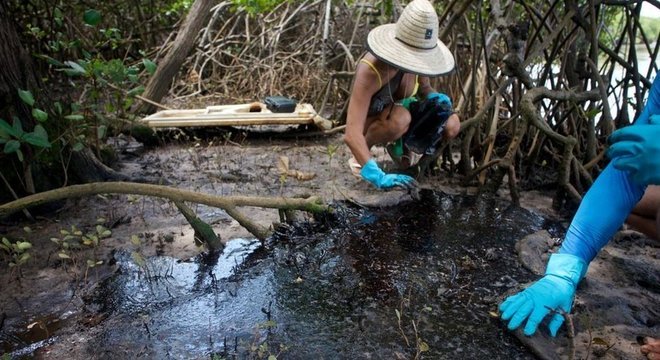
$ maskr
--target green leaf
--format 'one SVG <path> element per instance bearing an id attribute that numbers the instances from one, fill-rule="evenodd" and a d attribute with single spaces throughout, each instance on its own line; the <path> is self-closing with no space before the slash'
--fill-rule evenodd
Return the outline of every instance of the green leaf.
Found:
<path id="1" fill-rule="evenodd" d="M 29 242 L 22 242 L 20 241 L 16 243 L 18 250 L 24 251 L 25 250 L 32 248 L 32 244 Z"/>
<path id="2" fill-rule="evenodd" d="M 64 70 L 67 75 L 73 76 L 80 75 L 84 75 L 88 74 L 84 67 L 77 63 L 73 61 L 65 61 L 64 63 L 69 66 L 69 68 Z"/>
<path id="3" fill-rule="evenodd" d="M 430 350 L 429 346 L 426 342 L 422 341 L 420 341 L 419 344 L 419 351 L 422 352 L 426 352 Z"/>
<path id="4" fill-rule="evenodd" d="M 145 87 L 141 85 L 127 92 L 128 97 L 129 96 L 132 96 L 139 95 L 144 92 L 145 88 Z"/>
<path id="5" fill-rule="evenodd" d="M 107 126 L 105 125 L 100 125 L 97 129 L 97 136 L 99 140 L 103 139 L 105 137 L 107 130 Z"/>
<path id="6" fill-rule="evenodd" d="M 34 131 L 23 136 L 23 140 L 32 145 L 43 148 L 49 148 L 51 145 L 48 140 L 48 136 L 45 129 L 40 125 L 36 125 Z"/>
<path id="7" fill-rule="evenodd" d="M 23 90 L 19 89 L 18 92 L 19 96 L 23 102 L 29 106 L 33 106 L 35 102 L 34 98 L 32 94 L 29 90 Z"/>
<path id="8" fill-rule="evenodd" d="M 46 141 L 48 141 L 48 135 L 45 129 L 42 125 L 38 124 L 37 124 L 34 129 L 33 132 L 35 135 L 42 139 Z"/>
<path id="9" fill-rule="evenodd" d="M 70 259 L 70 256 L 65 253 L 61 252 L 59 253 L 58 254 L 59 258 L 64 259 Z"/>
<path id="10" fill-rule="evenodd" d="M 5 121 L 2 119 L 0 119 L 0 132 L 10 135 L 16 138 L 19 138 L 21 134 L 17 132 L 14 128 Z"/>
<path id="11" fill-rule="evenodd" d="M 13 125 L 13 129 L 17 135 L 16 137 L 19 138 L 24 134 L 21 121 L 18 118 L 14 117 Z"/>
<path id="12" fill-rule="evenodd" d="M 73 146 L 72 150 L 76 152 L 78 152 L 84 149 L 84 144 L 80 142 L 78 142 Z"/>
<path id="13" fill-rule="evenodd" d="M 31 255 L 28 253 L 23 253 L 18 260 L 18 263 L 21 264 L 25 263 L 25 262 L 31 258 Z"/>
<path id="14" fill-rule="evenodd" d="M 102 17 L 100 12 L 94 9 L 88 9 L 90 10 L 86 10 L 83 16 L 83 20 L 87 25 L 94 26 L 98 25 L 101 21 Z"/>
<path id="15" fill-rule="evenodd" d="M 270 356 L 269 354 L 268 360 L 277 360 L 277 357 L 276 356 L 271 354 Z"/>
<path id="16" fill-rule="evenodd" d="M 11 140 L 7 142 L 4 147 L 4 153 L 9 154 L 16 152 L 20 147 L 20 142 L 16 140 Z"/>
<path id="17" fill-rule="evenodd" d="M 17 149 L 16 152 L 16 154 L 20 162 L 23 162 L 24 161 L 24 157 L 22 151 L 19 149 Z"/>
<path id="18" fill-rule="evenodd" d="M 32 229 L 28 226 L 26 226 L 22 229 L 27 233 L 31 233 L 32 231 Z"/>
<path id="19" fill-rule="evenodd" d="M 144 59 L 143 60 L 143 64 L 145 67 L 145 69 L 150 75 L 154 75 L 155 71 L 156 73 L 157 65 L 151 60 L 146 58 Z"/>
<path id="20" fill-rule="evenodd" d="M 9 240 L 5 237 L 2 238 L 2 243 L 6 245 L 7 247 L 11 247 L 11 244 Z"/>
<path id="21" fill-rule="evenodd" d="M 135 263 L 140 267 L 144 267 L 146 263 L 142 255 L 136 252 L 132 252 L 131 255 L 132 258 Z"/>
<path id="22" fill-rule="evenodd" d="M 35 56 L 42 59 L 43 59 L 51 65 L 59 67 L 64 67 L 64 63 L 49 56 L 41 54 L 39 54 Z"/>
<path id="23" fill-rule="evenodd" d="M 139 246 L 141 243 L 141 242 L 140 238 L 136 235 L 132 235 L 131 237 L 131 241 L 135 246 Z"/>
<path id="24" fill-rule="evenodd" d="M 46 121 L 48 119 L 48 115 L 47 113 L 40 109 L 34 108 L 32 111 L 32 115 L 37 121 L 42 122 Z"/>
<path id="25" fill-rule="evenodd" d="M 79 114 L 71 114 L 63 117 L 68 120 L 79 121 L 84 120 L 84 116 Z"/>

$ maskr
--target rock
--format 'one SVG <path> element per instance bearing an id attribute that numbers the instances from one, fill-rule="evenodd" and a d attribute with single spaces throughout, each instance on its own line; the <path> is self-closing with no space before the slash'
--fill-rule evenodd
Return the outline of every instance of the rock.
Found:
<path id="1" fill-rule="evenodd" d="M 526 236 L 518 241 L 515 246 L 519 259 L 523 266 L 537 275 L 543 275 L 548 258 L 548 252 L 551 248 L 548 244 L 554 243 L 551 236 L 546 230 L 542 230 Z"/>

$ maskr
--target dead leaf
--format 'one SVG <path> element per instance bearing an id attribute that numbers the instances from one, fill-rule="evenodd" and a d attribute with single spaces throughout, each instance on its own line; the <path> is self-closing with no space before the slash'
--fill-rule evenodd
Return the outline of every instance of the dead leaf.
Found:
<path id="1" fill-rule="evenodd" d="M 277 167 L 279 171 L 280 175 L 286 175 L 287 177 L 291 177 L 296 179 L 300 181 L 307 181 L 312 179 L 317 175 L 314 173 L 308 173 L 297 170 L 290 169 L 290 164 L 288 156 L 281 156 L 278 161 Z"/>
<path id="2" fill-rule="evenodd" d="M 593 337 L 592 343 L 595 345 L 600 345 L 608 347 L 610 346 L 608 342 L 603 339 L 599 337 L 595 337 L 594 339 Z"/>
<path id="3" fill-rule="evenodd" d="M 277 167 L 281 175 L 288 174 L 289 172 L 289 158 L 286 156 L 281 156 L 278 161 Z"/>
<path id="4" fill-rule="evenodd" d="M 306 173 L 301 171 L 295 170 L 289 170 L 287 174 L 287 175 L 296 179 L 300 181 L 307 181 L 312 179 L 317 175 L 314 173 Z"/>

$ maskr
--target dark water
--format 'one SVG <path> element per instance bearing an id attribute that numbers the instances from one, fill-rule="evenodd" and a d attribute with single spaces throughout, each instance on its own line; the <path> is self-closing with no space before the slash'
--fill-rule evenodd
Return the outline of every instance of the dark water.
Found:
<path id="1" fill-rule="evenodd" d="M 218 258 L 200 257 L 187 263 L 163 257 L 149 259 L 146 269 L 135 265 L 128 254 L 118 255 L 119 272 L 101 286 L 89 304 L 89 310 L 108 317 L 94 328 L 94 340 L 88 343 L 88 353 L 94 358 L 267 358 L 271 354 L 280 359 L 410 359 L 418 356 L 429 359 L 523 359 L 534 358 L 488 313 L 496 309 L 499 296 L 518 283 L 530 281 L 533 276 L 519 266 L 514 256 L 513 244 L 521 237 L 543 228 L 555 229 L 542 218 L 524 210 L 494 200 L 452 196 L 426 192 L 420 201 L 385 209 L 359 209 L 338 207 L 333 218 L 302 225 L 275 236 L 263 247 L 255 240 L 233 240 Z"/>

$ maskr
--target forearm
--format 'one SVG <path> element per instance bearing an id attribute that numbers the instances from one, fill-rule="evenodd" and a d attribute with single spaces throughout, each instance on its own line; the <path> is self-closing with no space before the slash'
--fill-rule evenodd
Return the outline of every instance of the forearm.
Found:
<path id="1" fill-rule="evenodd" d="M 606 245 L 613 235 L 621 226 L 633 208 L 641 198 L 646 188 L 631 182 L 627 173 L 617 170 L 610 164 L 596 180 L 585 196 L 569 228 L 559 253 L 575 255 L 588 263 L 594 258 L 602 247 Z"/>
<path id="2" fill-rule="evenodd" d="M 359 164 L 363 165 L 372 157 L 367 144 L 366 139 L 362 133 L 357 129 L 350 129 L 347 125 L 347 129 L 344 137 L 344 141 Z"/>

